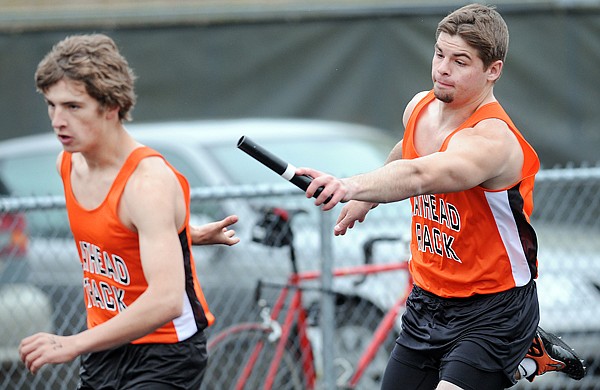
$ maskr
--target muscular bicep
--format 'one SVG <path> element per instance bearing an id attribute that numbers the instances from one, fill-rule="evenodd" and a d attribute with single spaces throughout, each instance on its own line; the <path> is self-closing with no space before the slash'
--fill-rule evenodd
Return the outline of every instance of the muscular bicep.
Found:
<path id="1" fill-rule="evenodd" d="M 465 129 L 455 135 L 450 141 L 446 150 L 423 157 L 414 162 L 420 164 L 419 171 L 423 173 L 423 191 L 429 193 L 439 193 L 460 191 L 479 186 L 491 189 L 500 189 L 515 183 L 520 179 L 521 168 L 523 163 L 523 155 L 522 150 L 515 136 L 502 121 L 500 125 L 496 119 L 472 129 Z"/>

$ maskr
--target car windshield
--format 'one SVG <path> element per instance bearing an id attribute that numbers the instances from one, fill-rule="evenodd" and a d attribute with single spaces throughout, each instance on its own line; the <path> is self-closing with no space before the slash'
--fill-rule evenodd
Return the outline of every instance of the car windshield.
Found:
<path id="1" fill-rule="evenodd" d="M 291 140 L 274 140 L 261 142 L 260 146 L 287 162 L 297 167 L 304 166 L 340 176 L 347 176 L 372 170 L 383 165 L 392 146 L 389 143 L 363 139 L 316 140 L 289 141 Z M 278 183 L 281 179 L 278 175 L 240 150 L 225 145 L 220 147 L 211 148 L 210 152 L 236 184 Z"/>

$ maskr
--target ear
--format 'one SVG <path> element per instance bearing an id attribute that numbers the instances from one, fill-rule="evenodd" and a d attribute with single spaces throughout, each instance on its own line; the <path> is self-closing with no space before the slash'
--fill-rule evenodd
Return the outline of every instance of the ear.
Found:
<path id="1" fill-rule="evenodd" d="M 503 66 L 503 61 L 501 60 L 497 60 L 490 65 L 487 70 L 488 76 L 488 80 L 493 82 L 497 81 L 500 77 L 502 72 Z"/>
<path id="2" fill-rule="evenodd" d="M 115 118 L 119 119 L 118 118 L 119 114 L 119 107 L 117 106 L 109 108 L 107 108 L 105 110 L 105 114 L 106 118 L 111 120 Z"/>

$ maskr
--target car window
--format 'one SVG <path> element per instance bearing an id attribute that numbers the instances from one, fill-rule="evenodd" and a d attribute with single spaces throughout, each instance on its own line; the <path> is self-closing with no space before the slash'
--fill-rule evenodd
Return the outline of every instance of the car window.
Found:
<path id="1" fill-rule="evenodd" d="M 152 147 L 164 156 L 166 160 L 177 169 L 180 173 L 184 175 L 192 188 L 197 187 L 203 187 L 207 186 L 206 180 L 199 175 L 189 162 L 185 160 L 182 156 L 175 151 L 171 149 L 163 147 Z"/>
<path id="2" fill-rule="evenodd" d="M 325 141 L 321 140 L 307 140 L 297 141 L 283 140 L 259 142 L 262 147 L 294 166 L 306 166 L 340 176 L 347 176 L 375 169 L 383 165 L 393 145 L 372 140 L 347 138 L 339 140 L 333 139 Z M 276 183 L 281 179 L 271 171 L 238 149 L 226 146 L 212 148 L 210 151 L 232 178 L 236 184 Z"/>
<path id="3" fill-rule="evenodd" d="M 10 193 L 14 196 L 55 195 L 62 195 L 63 191 L 62 182 L 56 168 L 56 163 L 57 153 L 52 151 L 47 151 L 29 155 L 25 155 L 8 158 L 0 158 L 0 175 Z"/>
<path id="4" fill-rule="evenodd" d="M 56 169 L 57 152 L 51 151 L 40 151 L 33 154 L 0 158 L 0 176 L 6 185 L 10 194 L 14 196 L 43 196 L 47 195 L 62 196 L 64 192 L 61 179 Z M 63 208 L 50 210 L 31 210 L 26 213 L 27 227 L 28 234 L 33 237 L 70 237 L 70 232 L 66 212 Z"/>
<path id="5" fill-rule="evenodd" d="M 180 152 L 170 148 L 158 145 L 148 145 L 163 155 L 168 162 L 172 165 L 182 174 L 186 177 L 191 188 L 204 187 L 208 186 L 207 180 L 200 175 L 198 171 L 184 157 Z M 193 224 L 200 224 L 220 219 L 228 215 L 221 207 L 219 202 L 213 201 L 206 201 L 204 202 L 192 202 L 190 206 L 191 210 Z"/>

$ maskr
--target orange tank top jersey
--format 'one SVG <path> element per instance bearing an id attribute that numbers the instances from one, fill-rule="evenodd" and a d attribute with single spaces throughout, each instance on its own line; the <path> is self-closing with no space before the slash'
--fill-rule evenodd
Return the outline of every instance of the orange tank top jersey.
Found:
<path id="1" fill-rule="evenodd" d="M 533 191 L 535 175 L 539 169 L 539 160 L 536 153 L 519 132 L 499 103 L 493 102 L 480 107 L 475 113 L 445 139 L 440 151 L 444 151 L 453 135 L 465 128 L 473 127 L 482 120 L 496 118 L 505 122 L 518 139 L 524 154 L 521 181 L 509 188 L 498 190 L 488 190 L 479 186 L 462 192 L 416 196 L 411 199 L 412 211 L 411 254 L 410 269 L 416 284 L 427 291 L 442 297 L 466 297 L 478 294 L 494 293 L 525 285 L 537 276 L 537 239 L 529 219 L 533 209 Z M 417 104 L 408 121 L 404 135 L 402 149 L 402 158 L 412 159 L 419 157 L 414 145 L 414 133 L 419 116 L 423 109 L 436 98 L 431 90 L 428 95 Z"/>
<path id="2" fill-rule="evenodd" d="M 102 204 L 95 209 L 89 210 L 80 206 L 73 194 L 70 177 L 71 167 L 71 154 L 64 152 L 61 164 L 61 175 L 64 186 L 67 211 L 83 270 L 83 284 L 87 316 L 87 326 L 91 328 L 109 320 L 124 310 L 138 298 L 148 287 L 141 264 L 138 235 L 122 224 L 118 216 L 118 204 L 127 181 L 142 159 L 151 156 L 162 157 L 159 153 L 147 147 L 139 147 L 132 152 L 119 172 Z M 179 233 L 179 240 L 182 246 L 185 275 L 185 293 L 183 297 L 183 314 L 152 333 L 131 342 L 135 344 L 148 343 L 175 343 L 186 339 L 210 325 L 215 319 L 210 312 L 198 281 L 191 249 L 191 237 L 189 231 L 189 186 L 187 180 L 167 162 L 169 166 L 175 173 L 184 191 L 187 211 L 184 227 Z"/>

